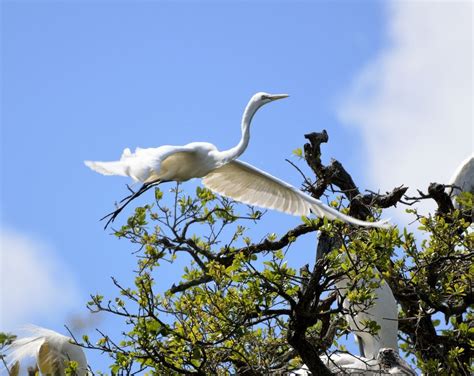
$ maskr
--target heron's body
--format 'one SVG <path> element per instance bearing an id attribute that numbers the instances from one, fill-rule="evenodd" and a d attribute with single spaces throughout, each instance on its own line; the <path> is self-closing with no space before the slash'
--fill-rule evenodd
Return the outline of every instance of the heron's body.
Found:
<path id="1" fill-rule="evenodd" d="M 35 357 L 38 368 L 42 375 L 64 375 L 67 361 L 74 361 L 78 363 L 77 372 L 78 376 L 83 376 L 87 375 L 87 362 L 86 357 L 82 348 L 72 343 L 72 339 L 68 337 L 51 330 L 35 326 L 28 327 L 29 336 L 17 339 L 11 344 L 8 358 L 12 364 L 16 363 L 20 364 L 26 358 Z"/>
<path id="2" fill-rule="evenodd" d="M 386 282 L 382 281 L 379 287 L 374 290 L 375 298 L 371 305 L 367 306 L 363 305 L 353 305 L 348 299 L 344 299 L 343 303 L 343 307 L 351 313 L 346 315 L 352 333 L 355 335 L 361 349 L 361 355 L 369 359 L 375 359 L 381 348 L 391 348 L 398 351 L 398 315 L 397 302 L 393 295 L 392 291 Z M 368 321 L 375 321 L 380 327 L 378 333 L 374 335 L 369 333 L 365 326 Z M 335 284 L 341 294 L 345 295 L 349 282 L 346 278 Z"/>
<path id="3" fill-rule="evenodd" d="M 198 178 L 202 178 L 211 171 L 219 166 L 219 152 L 215 146 L 209 143 L 201 142 L 195 142 L 184 146 L 192 151 L 187 152 L 175 153 L 163 160 L 161 167 L 163 175 L 157 179 L 161 180 L 185 181 L 189 180 L 191 176 Z"/>
<path id="4" fill-rule="evenodd" d="M 247 148 L 250 137 L 250 123 L 255 113 L 261 106 L 274 100 L 286 97 L 287 95 L 273 95 L 265 93 L 257 93 L 252 97 L 245 110 L 242 119 L 242 138 L 236 146 L 228 150 L 220 151 L 212 144 L 203 142 L 196 142 L 181 146 L 172 146 L 168 145 L 155 148 L 144 149 L 138 148 L 133 154 L 129 148 L 125 149 L 120 160 L 111 162 L 100 162 L 86 161 L 85 164 L 92 169 L 104 175 L 115 175 L 128 176 L 135 180 L 149 185 L 156 182 L 171 181 L 183 182 L 193 178 L 203 178 L 203 184 L 209 189 L 222 195 L 250 205 L 254 205 L 269 209 L 274 209 L 290 214 L 299 216 L 303 215 L 308 216 L 312 213 L 332 220 L 338 218 L 346 222 L 361 226 L 382 227 L 388 226 L 385 222 L 370 223 L 353 218 L 343 214 L 284 182 L 246 163 L 236 160 Z"/>

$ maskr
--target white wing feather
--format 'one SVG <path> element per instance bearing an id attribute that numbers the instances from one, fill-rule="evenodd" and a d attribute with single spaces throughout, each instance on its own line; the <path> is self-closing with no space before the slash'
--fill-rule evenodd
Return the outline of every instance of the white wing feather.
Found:
<path id="1" fill-rule="evenodd" d="M 171 155 L 182 152 L 193 152 L 192 148 L 188 146 L 177 146 L 165 145 L 157 148 L 137 148 L 133 154 L 128 147 L 124 150 L 119 161 L 101 162 L 103 161 L 84 161 L 85 165 L 95 171 L 103 175 L 107 175 L 130 176 L 134 181 L 146 182 L 158 178 L 161 172 L 161 162 Z"/>
<path id="2" fill-rule="evenodd" d="M 20 363 L 26 358 L 35 357 L 41 369 L 42 364 L 58 361 L 62 364 L 65 360 L 72 360 L 78 362 L 78 371 L 80 375 L 87 375 L 87 361 L 84 352 L 81 347 L 70 343 L 70 338 L 48 329 L 32 325 L 28 325 L 22 329 L 30 335 L 28 337 L 18 338 L 9 347 L 8 359 L 10 364 Z M 40 351 L 44 343 L 48 343 L 47 354 Z"/>
<path id="3" fill-rule="evenodd" d="M 372 359 L 376 357 L 380 349 L 385 348 L 389 348 L 398 349 L 398 315 L 397 302 L 393 295 L 391 288 L 384 280 L 374 291 L 375 299 L 372 305 L 368 307 L 363 304 L 354 304 L 347 299 L 343 299 L 343 307 L 351 313 L 345 315 L 352 332 L 361 339 L 365 357 Z M 350 280 L 346 276 L 335 283 L 340 295 L 344 297 L 348 294 L 348 288 L 351 284 Z M 370 320 L 375 321 L 380 327 L 379 332 L 375 335 L 369 333 L 365 322 Z M 360 340 L 356 339 L 357 343 Z"/>
<path id="4" fill-rule="evenodd" d="M 379 227 L 388 228 L 386 221 L 373 223 L 362 221 L 343 214 L 281 180 L 244 162 L 236 160 L 228 163 L 212 171 L 202 179 L 204 185 L 211 190 L 222 195 L 247 204 L 275 210 L 298 216 L 309 216 L 311 212 L 320 217 L 326 217 L 331 220 L 338 218 L 343 221 L 361 226 Z"/>

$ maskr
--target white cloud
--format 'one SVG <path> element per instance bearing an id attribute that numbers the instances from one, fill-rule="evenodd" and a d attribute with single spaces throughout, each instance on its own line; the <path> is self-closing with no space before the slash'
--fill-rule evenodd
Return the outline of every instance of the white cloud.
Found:
<path id="1" fill-rule="evenodd" d="M 425 191 L 430 182 L 447 182 L 458 165 L 463 160 L 474 150 L 473 127 L 473 59 L 472 2 L 395 1 L 388 8 L 388 45 L 358 75 L 339 109 L 339 114 L 343 123 L 358 127 L 362 132 L 368 165 L 368 178 L 373 186 L 388 190 L 403 183 L 411 188 L 411 194 L 417 188 Z"/>
<path id="2" fill-rule="evenodd" d="M 43 320 L 62 320 L 67 312 L 78 306 L 79 292 L 72 275 L 58 257 L 48 246 L 33 238 L 12 230 L 0 229 L 0 268 L 1 272 L 0 295 L 0 330 L 13 330 L 17 327 L 29 323 L 36 323 Z"/>

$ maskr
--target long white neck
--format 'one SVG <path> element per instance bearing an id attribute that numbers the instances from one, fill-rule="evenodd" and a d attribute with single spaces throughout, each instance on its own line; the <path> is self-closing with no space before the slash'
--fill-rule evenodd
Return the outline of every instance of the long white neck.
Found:
<path id="1" fill-rule="evenodd" d="M 241 127 L 242 131 L 242 135 L 240 140 L 238 144 L 234 147 L 230 149 L 220 152 L 220 164 L 222 165 L 227 163 L 238 158 L 246 149 L 248 145 L 250 137 L 250 124 L 254 115 L 260 106 L 257 107 L 253 102 L 250 102 L 245 109 L 242 118 Z"/>

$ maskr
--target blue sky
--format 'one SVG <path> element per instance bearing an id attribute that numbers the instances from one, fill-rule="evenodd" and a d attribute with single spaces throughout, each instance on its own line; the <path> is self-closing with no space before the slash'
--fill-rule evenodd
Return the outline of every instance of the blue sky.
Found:
<path id="1" fill-rule="evenodd" d="M 112 160 L 118 158 L 125 147 L 151 147 L 166 144 L 179 145 L 194 141 L 209 141 L 224 150 L 239 142 L 241 113 L 251 95 L 258 91 L 290 93 L 290 98 L 265 106 L 253 120 L 251 144 L 242 159 L 298 186 L 301 177 L 285 160 L 294 148 L 304 145 L 303 134 L 327 128 L 331 142 L 323 149 L 326 162 L 332 157 L 341 161 L 364 189 L 388 188 L 404 183 L 423 188 L 425 182 L 446 180 L 459 162 L 472 151 L 472 45 L 472 37 L 466 36 L 472 21 L 467 3 L 425 5 L 406 2 L 351 1 L 161 2 L 92 2 L 88 1 L 50 2 L 4 1 L 2 5 L 1 201 L 2 213 L 2 301 L 15 302 L 18 312 L 2 304 L 1 330 L 9 330 L 29 322 L 61 331 L 63 324 L 84 313 L 89 293 L 113 294 L 110 275 L 128 283 L 132 277 L 132 246 L 111 236 L 97 220 L 111 210 L 115 201 L 125 196 L 127 179 L 101 176 L 84 167 L 83 160 Z M 280 214 L 271 214 L 256 231 L 281 233 L 300 220 Z M 305 238 L 294 261 L 303 264 L 313 259 L 314 237 Z M 437 157 L 446 127 L 451 128 L 456 147 L 443 145 L 445 158 Z M 43 291 L 41 284 L 28 280 L 28 275 L 36 275 L 63 289 Z M 11 277 L 22 283 L 21 291 L 11 297 Z M 106 367 L 96 354 L 87 354 L 93 367 Z M 427 157 L 438 161 L 434 168 L 427 167 Z M 198 182 L 189 182 L 183 188 L 193 190 Z M 18 249 L 30 262 L 21 263 Z M 46 304 L 33 304 L 36 298 Z M 411 141 L 410 133 L 420 137 Z"/>

